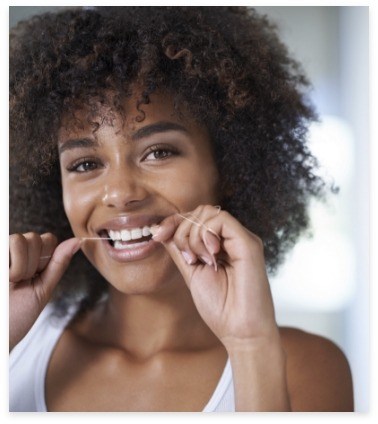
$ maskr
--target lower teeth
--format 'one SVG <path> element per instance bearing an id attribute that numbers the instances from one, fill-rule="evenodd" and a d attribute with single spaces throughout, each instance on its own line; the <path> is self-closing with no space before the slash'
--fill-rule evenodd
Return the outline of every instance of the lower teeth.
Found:
<path id="1" fill-rule="evenodd" d="M 119 241 L 120 240 L 115 240 L 113 246 L 114 248 L 119 250 L 126 249 L 132 249 L 146 244 L 149 241 L 136 242 L 132 243 Z"/>

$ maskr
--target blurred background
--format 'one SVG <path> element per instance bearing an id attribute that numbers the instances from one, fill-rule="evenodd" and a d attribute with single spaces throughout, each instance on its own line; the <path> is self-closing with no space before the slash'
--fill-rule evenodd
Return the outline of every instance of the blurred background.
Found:
<path id="1" fill-rule="evenodd" d="M 343 349 L 351 365 L 355 392 L 355 409 L 359 412 L 368 412 L 370 399 L 369 362 L 369 181 L 369 8 L 357 6 L 335 7 L 286 6 L 282 7 L 255 7 L 259 12 L 266 15 L 277 24 L 281 37 L 294 57 L 301 63 L 313 85 L 312 97 L 320 117 L 320 122 L 312 126 L 310 133 L 310 146 L 322 165 L 320 174 L 332 179 L 340 189 L 339 194 L 330 196 L 327 203 L 315 203 L 311 205 L 312 237 L 303 239 L 290 254 L 285 264 L 276 276 L 270 278 L 276 307 L 277 320 L 280 325 L 288 325 L 319 334 L 331 339 Z M 34 14 L 63 8 L 59 7 L 10 6 L 10 26 Z"/>
<path id="2" fill-rule="evenodd" d="M 327 204 L 314 203 L 311 208 L 312 238 L 302 240 L 291 253 L 277 276 L 271 280 L 279 324 L 298 327 L 330 338 L 343 349 L 351 365 L 354 383 L 356 411 L 365 412 L 369 411 L 369 375 L 369 212 L 369 7 L 256 7 L 258 11 L 265 14 L 277 23 L 282 38 L 292 53 L 302 64 L 313 85 L 312 97 L 320 117 L 320 122 L 312 127 L 310 133 L 310 147 L 322 166 L 321 174 L 332 178 L 340 189 L 339 194 L 330 197 Z"/>

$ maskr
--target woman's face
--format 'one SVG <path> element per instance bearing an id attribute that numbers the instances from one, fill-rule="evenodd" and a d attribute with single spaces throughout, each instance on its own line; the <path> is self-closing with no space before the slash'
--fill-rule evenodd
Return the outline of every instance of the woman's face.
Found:
<path id="1" fill-rule="evenodd" d="M 82 249 L 90 261 L 113 286 L 125 293 L 145 293 L 155 291 L 177 280 L 179 274 L 173 262 L 162 245 L 153 241 L 148 233 L 148 227 L 158 223 L 171 214 L 190 211 L 200 204 L 216 204 L 218 199 L 216 191 L 218 176 L 208 133 L 187 116 L 178 118 L 169 97 L 156 94 L 151 96 L 149 105 L 140 106 L 146 117 L 140 122 L 136 119 L 139 115 L 134 97 L 124 103 L 125 118 L 121 117 L 108 107 L 102 106 L 94 117 L 86 108 L 78 110 L 75 115 L 79 120 L 80 125 L 64 122 L 59 133 L 59 146 L 64 206 L 74 234 L 78 237 L 103 237 L 105 240 L 85 240 Z M 94 131 L 94 123 L 99 127 Z"/>

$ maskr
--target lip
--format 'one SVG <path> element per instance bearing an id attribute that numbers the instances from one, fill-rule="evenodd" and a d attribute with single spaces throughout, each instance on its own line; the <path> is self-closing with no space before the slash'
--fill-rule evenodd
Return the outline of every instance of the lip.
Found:
<path id="1" fill-rule="evenodd" d="M 138 243 L 131 247 L 124 249 L 119 250 L 114 248 L 107 240 L 101 242 L 104 246 L 108 255 L 113 259 L 119 262 L 130 262 L 144 259 L 147 257 L 157 249 L 161 248 L 161 244 L 151 239 L 148 241 Z"/>
<path id="2" fill-rule="evenodd" d="M 157 249 L 161 248 L 161 244 L 152 239 L 140 243 L 130 244 L 128 248 L 122 249 L 116 249 L 109 243 L 107 239 L 100 242 L 104 247 L 109 257 L 118 262 L 130 262 L 143 259 L 147 257 Z M 125 229 L 140 228 L 146 226 L 150 226 L 161 223 L 167 216 L 157 215 L 148 215 L 132 215 L 116 217 L 109 220 L 98 226 L 95 230 L 99 236 L 103 230 L 108 230 L 118 231 Z"/>
<path id="3" fill-rule="evenodd" d="M 146 226 L 151 226 L 155 224 L 160 224 L 167 216 L 157 215 L 130 215 L 126 216 L 122 216 L 113 218 L 105 222 L 95 229 L 97 234 L 104 230 L 109 230 L 118 231 L 123 229 L 127 229 L 138 228 Z"/>

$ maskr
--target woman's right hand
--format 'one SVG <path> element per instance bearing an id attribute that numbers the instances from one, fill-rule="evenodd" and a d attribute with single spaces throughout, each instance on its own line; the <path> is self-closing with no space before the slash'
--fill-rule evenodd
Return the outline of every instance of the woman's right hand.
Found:
<path id="1" fill-rule="evenodd" d="M 9 328 L 10 350 L 26 335 L 50 299 L 55 287 L 62 277 L 74 254 L 80 249 L 81 241 L 77 238 L 71 238 L 58 245 L 56 237 L 52 233 L 39 234 L 31 232 L 23 234 L 12 234 L 9 238 L 9 279 L 10 283 L 9 294 Z"/>

